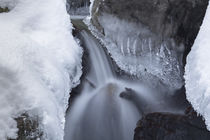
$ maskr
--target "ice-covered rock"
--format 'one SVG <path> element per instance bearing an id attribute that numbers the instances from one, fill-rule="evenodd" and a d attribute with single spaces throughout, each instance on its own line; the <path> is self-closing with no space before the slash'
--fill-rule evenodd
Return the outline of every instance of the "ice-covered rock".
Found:
<path id="1" fill-rule="evenodd" d="M 181 0 L 171 1 L 163 0 L 159 1 L 153 0 L 133 0 L 129 1 L 125 0 L 95 0 L 91 12 L 91 22 L 94 26 L 92 29 L 95 34 L 105 45 L 113 58 L 121 69 L 128 73 L 146 81 L 150 81 L 153 85 L 157 83 L 162 83 L 170 89 L 178 89 L 183 86 L 183 70 L 185 62 L 185 57 L 194 41 L 198 31 L 204 15 L 208 0 L 196 1 L 198 0 Z"/>
<path id="2" fill-rule="evenodd" d="M 5 140 L 8 138 L 17 138 L 17 122 L 13 119 L 18 117 L 26 112 L 29 116 L 38 116 L 39 126 L 44 134 L 42 138 L 52 140 L 61 140 L 64 134 L 63 133 L 65 118 L 64 118 L 68 103 L 69 93 L 72 87 L 76 86 L 78 84 L 81 73 L 81 66 L 80 64 L 82 52 L 81 48 L 77 45 L 71 33 L 72 26 L 71 26 L 68 15 L 66 11 L 66 1 L 58 0 L 0 0 L 0 7 L 7 7 L 11 10 L 7 13 L 0 13 L 0 94 L 0 139 Z"/>

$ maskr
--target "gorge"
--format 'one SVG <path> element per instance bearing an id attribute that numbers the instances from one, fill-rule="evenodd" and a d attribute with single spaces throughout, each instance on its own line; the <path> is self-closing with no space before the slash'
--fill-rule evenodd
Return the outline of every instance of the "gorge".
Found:
<path id="1" fill-rule="evenodd" d="M 210 140 L 210 134 L 210 92 L 209 88 L 210 68 L 208 61 L 210 57 L 210 11 L 209 0 L 76 0 L 0 0 L 0 140 L 124 140 Z"/>

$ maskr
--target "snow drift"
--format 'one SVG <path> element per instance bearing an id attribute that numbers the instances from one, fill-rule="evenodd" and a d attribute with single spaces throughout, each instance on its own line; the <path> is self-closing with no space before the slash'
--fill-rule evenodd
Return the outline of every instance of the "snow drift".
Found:
<path id="1" fill-rule="evenodd" d="M 210 58 L 210 6 L 208 6 L 204 20 L 198 35 L 193 46 L 191 51 L 187 58 L 187 64 L 185 68 L 186 92 L 187 98 L 191 103 L 195 110 L 203 116 L 205 120 L 208 130 L 210 130 L 210 66 L 209 62 Z"/>
<path id="2" fill-rule="evenodd" d="M 64 119 L 65 113 L 68 103 L 69 93 L 72 87 L 76 86 L 78 84 L 81 73 L 81 67 L 80 63 L 82 50 L 78 47 L 71 34 L 72 27 L 70 24 L 69 17 L 66 12 L 65 0 L 0 0 L 0 7 L 8 7 L 11 11 L 8 13 L 0 13 L 0 93 L 0 139 L 15 138 L 17 137 L 17 125 L 14 119 L 26 112 L 31 116 L 36 115 L 40 118 L 39 127 L 44 131 L 44 139 L 57 140 L 63 139 Z"/>

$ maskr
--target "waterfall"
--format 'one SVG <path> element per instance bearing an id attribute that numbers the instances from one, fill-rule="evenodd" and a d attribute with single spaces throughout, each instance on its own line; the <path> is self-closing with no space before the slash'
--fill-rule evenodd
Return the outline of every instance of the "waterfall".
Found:
<path id="1" fill-rule="evenodd" d="M 167 111 L 165 104 L 161 104 L 163 99 L 160 99 L 157 95 L 157 91 L 153 91 L 146 86 L 139 82 L 133 81 L 135 80 L 124 79 L 115 75 L 115 71 L 111 64 L 108 56 L 105 52 L 103 48 L 98 41 L 89 33 L 81 30 L 80 34 L 82 37 L 83 42 L 88 51 L 88 55 L 90 59 L 90 70 L 85 77 L 84 87 L 83 88 L 80 96 L 77 97 L 66 116 L 65 136 L 63 140 L 129 140 L 133 139 L 134 130 L 138 121 L 141 117 L 143 113 L 158 111 L 162 110 Z"/>
<path id="2" fill-rule="evenodd" d="M 88 35 L 87 33 L 83 31 L 83 32 L 81 33 L 85 41 L 86 46 L 90 46 L 88 48 L 88 52 L 90 53 L 91 65 L 91 75 L 89 75 L 89 77 L 93 77 L 96 79 L 93 79 L 95 84 L 100 85 L 101 85 L 109 80 L 114 78 L 114 72 L 112 71 L 109 63 L 105 53 L 103 49 L 98 47 L 101 47 L 98 42 L 95 41 L 92 36 Z"/>
<path id="3" fill-rule="evenodd" d="M 83 31 L 81 34 L 84 39 L 84 43 L 88 50 L 91 62 L 90 67 L 90 72 L 86 77 L 89 82 L 85 83 L 85 87 L 81 95 L 77 99 L 70 110 L 67 114 L 66 121 L 67 121 L 65 131 L 65 140 L 128 140 L 132 139 L 134 131 L 136 124 L 140 117 L 139 111 L 135 105 L 128 101 L 120 97 L 120 93 L 122 93 L 125 89 L 125 84 L 122 80 L 118 81 L 107 57 L 101 45 L 88 33 Z M 94 88 L 89 84 L 90 82 L 95 85 L 96 88 Z M 127 87 L 129 84 L 127 82 Z M 131 82 L 130 86 L 132 86 Z"/>

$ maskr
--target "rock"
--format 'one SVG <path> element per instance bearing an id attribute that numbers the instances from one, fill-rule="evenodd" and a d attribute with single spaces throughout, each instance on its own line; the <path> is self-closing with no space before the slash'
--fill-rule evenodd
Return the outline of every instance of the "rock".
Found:
<path id="1" fill-rule="evenodd" d="M 147 105 L 147 104 L 141 96 L 136 93 L 137 92 L 130 88 L 125 88 L 125 91 L 121 92 L 119 96 L 124 99 L 128 100 L 129 101 L 133 104 L 134 104 L 134 105 L 138 110 L 140 114 L 144 114 L 150 110 L 148 106 Z"/>
<path id="2" fill-rule="evenodd" d="M 138 123 L 136 129 L 135 128 L 134 140 L 199 140 L 197 139 L 204 140 L 209 140 L 210 138 L 210 133 L 206 128 L 205 124 L 201 117 L 199 117 L 191 107 L 189 107 L 184 115 L 175 114 L 167 113 L 154 113 L 148 114 L 141 119 Z"/>
<path id="3" fill-rule="evenodd" d="M 125 91 L 124 91 L 120 93 L 120 97 L 123 98 L 130 100 L 132 100 L 136 95 L 135 91 L 133 89 L 129 88 L 125 88 Z"/>
<path id="4" fill-rule="evenodd" d="M 97 21 L 98 17 L 105 13 L 117 16 L 118 18 L 137 23 L 141 23 L 149 28 L 153 32 L 164 37 L 169 37 L 176 38 L 176 42 L 185 42 L 187 47 L 191 47 L 198 32 L 201 24 L 208 4 L 208 0 L 128 0 L 130 1 L 124 0 L 95 0 L 92 12 L 93 19 L 93 23 L 98 23 Z"/>
<path id="5" fill-rule="evenodd" d="M 31 117 L 26 113 L 23 114 L 19 117 L 15 119 L 17 122 L 17 126 L 19 130 L 18 133 L 18 138 L 15 140 L 35 140 L 40 139 L 38 140 L 43 140 L 42 135 L 43 137 L 43 133 L 41 129 L 40 131 L 39 125 L 39 121 L 38 117 Z M 12 140 L 14 139 L 9 139 Z"/>
<path id="6" fill-rule="evenodd" d="M 0 13 L 7 12 L 9 12 L 9 10 L 6 6 L 6 8 L 1 8 L 0 6 Z"/>

